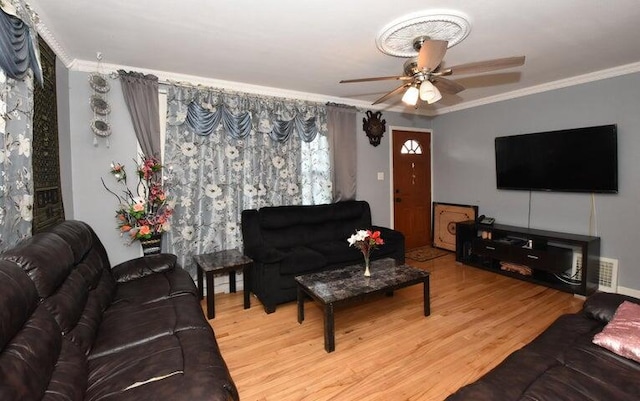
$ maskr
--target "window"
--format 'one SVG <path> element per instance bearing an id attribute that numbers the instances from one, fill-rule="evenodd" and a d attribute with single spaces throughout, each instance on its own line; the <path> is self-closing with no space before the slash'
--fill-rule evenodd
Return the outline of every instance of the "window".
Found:
<path id="1" fill-rule="evenodd" d="M 411 139 L 409 140 L 408 140 L 402 145 L 401 150 L 401 154 L 422 154 L 422 149 L 418 141 Z"/>

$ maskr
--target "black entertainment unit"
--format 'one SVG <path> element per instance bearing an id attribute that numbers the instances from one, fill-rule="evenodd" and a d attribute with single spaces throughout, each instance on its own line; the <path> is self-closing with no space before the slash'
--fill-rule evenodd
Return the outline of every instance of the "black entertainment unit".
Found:
<path id="1" fill-rule="evenodd" d="M 596 237 L 496 224 L 492 225 L 484 225 L 471 221 L 456 223 L 456 261 L 486 270 L 567 292 L 586 296 L 595 292 L 598 288 L 599 270 L 600 237 Z M 515 264 L 526 267 L 531 274 L 527 275 L 500 268 L 502 263 Z M 574 254 L 580 255 L 582 263 L 580 269 L 574 273 L 578 280 L 567 273 L 573 271 Z"/>

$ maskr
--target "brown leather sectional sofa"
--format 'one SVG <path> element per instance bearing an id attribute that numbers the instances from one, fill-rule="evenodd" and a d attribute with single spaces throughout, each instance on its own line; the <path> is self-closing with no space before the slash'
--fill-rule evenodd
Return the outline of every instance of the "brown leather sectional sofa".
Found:
<path id="1" fill-rule="evenodd" d="M 175 255 L 163 254 L 134 259 L 111 268 L 103 245 L 88 224 L 76 221 L 65 221 L 48 232 L 35 235 L 0 256 L 0 400 L 212 400 L 238 400 L 238 393 L 217 345 L 213 331 L 203 316 L 194 282 L 187 272 L 177 266 Z"/>
<path id="2" fill-rule="evenodd" d="M 621 401 L 640 400 L 640 363 L 620 356 L 593 343 L 594 336 L 601 331 L 613 317 L 617 307 L 626 300 L 640 305 L 640 299 L 618 294 L 604 293 L 595 293 L 584 302 L 583 310 L 575 314 L 567 314 L 558 318 L 551 326 L 523 348 L 513 353 L 492 370 L 475 382 L 462 388 L 448 398 L 447 401 L 575 401 L 581 400 L 598 401 Z"/>

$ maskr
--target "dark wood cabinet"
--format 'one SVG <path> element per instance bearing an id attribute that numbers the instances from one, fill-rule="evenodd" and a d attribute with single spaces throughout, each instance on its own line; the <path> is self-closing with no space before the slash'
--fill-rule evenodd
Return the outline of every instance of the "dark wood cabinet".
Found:
<path id="1" fill-rule="evenodd" d="M 600 238 L 596 237 L 503 225 L 482 225 L 472 221 L 456 223 L 456 261 L 501 274 L 568 292 L 583 295 L 589 295 L 598 289 Z M 504 263 L 521 265 L 531 269 L 531 274 L 527 275 L 502 269 Z"/>

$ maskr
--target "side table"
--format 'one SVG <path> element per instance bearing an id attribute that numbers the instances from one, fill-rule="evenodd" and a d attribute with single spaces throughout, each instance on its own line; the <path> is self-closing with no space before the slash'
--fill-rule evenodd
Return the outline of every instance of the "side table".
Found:
<path id="1" fill-rule="evenodd" d="M 197 267 L 197 276 L 199 295 L 200 299 L 204 298 L 203 277 L 203 271 L 206 276 L 207 294 L 207 318 L 211 319 L 215 318 L 214 288 L 214 274 L 229 273 L 229 286 L 230 292 L 236 293 L 235 271 L 242 269 L 243 275 L 244 309 L 250 308 L 250 276 L 253 264 L 253 260 L 246 256 L 240 253 L 238 249 L 232 249 L 206 254 L 196 255 L 193 257 Z"/>

